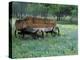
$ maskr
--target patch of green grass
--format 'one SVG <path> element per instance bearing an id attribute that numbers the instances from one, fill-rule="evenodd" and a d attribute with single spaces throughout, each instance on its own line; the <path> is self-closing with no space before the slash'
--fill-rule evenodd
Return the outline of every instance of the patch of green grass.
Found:
<path id="1" fill-rule="evenodd" d="M 77 25 L 59 25 L 61 24 L 58 25 L 60 29 L 61 36 L 56 36 L 54 37 L 49 34 L 46 38 L 46 35 L 44 39 L 42 38 L 35 39 L 35 40 L 30 37 L 29 39 L 25 38 L 26 39 L 22 38 L 15 38 L 13 35 L 12 40 L 12 57 L 15 58 L 23 58 L 34 57 L 38 57 L 45 56 L 43 57 L 48 56 L 53 56 L 68 55 L 73 55 L 78 54 L 78 29 Z"/>

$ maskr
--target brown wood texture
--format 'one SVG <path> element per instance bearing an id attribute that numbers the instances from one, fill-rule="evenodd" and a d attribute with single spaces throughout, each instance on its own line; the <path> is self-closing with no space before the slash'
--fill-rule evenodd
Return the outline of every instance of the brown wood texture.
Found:
<path id="1" fill-rule="evenodd" d="M 31 28 L 41 28 L 54 27 L 56 26 L 56 21 L 50 19 L 46 19 L 34 17 L 29 16 L 24 19 L 22 20 L 16 20 L 15 27 L 16 25 L 16 29 Z"/>

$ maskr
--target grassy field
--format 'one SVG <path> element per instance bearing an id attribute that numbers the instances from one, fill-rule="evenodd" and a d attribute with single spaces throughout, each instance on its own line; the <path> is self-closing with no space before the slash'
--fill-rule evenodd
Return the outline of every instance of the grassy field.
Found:
<path id="1" fill-rule="evenodd" d="M 12 57 L 15 58 L 25 58 L 36 57 L 40 57 L 53 56 L 57 56 L 70 55 L 74 55 L 78 54 L 78 26 L 76 25 L 63 25 L 59 24 L 58 27 L 59 25 L 60 29 L 61 36 L 56 36 L 54 37 L 49 34 L 47 38 L 46 35 L 44 39 L 42 38 L 35 39 L 35 40 L 30 37 L 28 38 L 15 38 L 13 35 L 12 40 Z"/>

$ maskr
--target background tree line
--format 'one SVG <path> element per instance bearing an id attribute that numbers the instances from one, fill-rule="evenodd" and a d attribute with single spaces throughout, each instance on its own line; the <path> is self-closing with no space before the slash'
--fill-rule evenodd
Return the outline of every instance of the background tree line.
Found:
<path id="1" fill-rule="evenodd" d="M 65 21 L 72 23 L 77 23 L 78 21 L 77 16 L 78 16 L 77 12 L 78 14 L 78 7 L 75 5 L 68 5 L 54 4 L 48 4 L 44 3 L 46 4 L 42 3 L 33 3 L 19 2 L 13 2 L 12 5 L 12 17 L 15 17 L 21 19 L 25 18 L 27 16 L 34 16 L 38 17 L 47 18 L 54 19 L 61 22 L 67 22 Z"/>

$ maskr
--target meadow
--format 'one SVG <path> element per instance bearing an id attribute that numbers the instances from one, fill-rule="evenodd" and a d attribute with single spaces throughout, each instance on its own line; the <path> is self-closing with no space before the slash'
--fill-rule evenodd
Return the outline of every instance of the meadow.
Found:
<path id="1" fill-rule="evenodd" d="M 58 24 L 58 25 L 60 29 L 60 34 L 62 35 L 58 36 L 54 36 L 56 37 L 50 35 L 49 33 L 47 37 L 45 36 L 44 38 L 40 38 L 34 39 L 30 36 L 27 38 L 15 38 L 14 34 L 13 36 L 12 34 L 12 58 L 23 58 L 38 57 L 42 57 L 53 56 L 57 56 L 72 55 L 77 55 L 78 53 L 78 25 L 70 24 Z"/>

